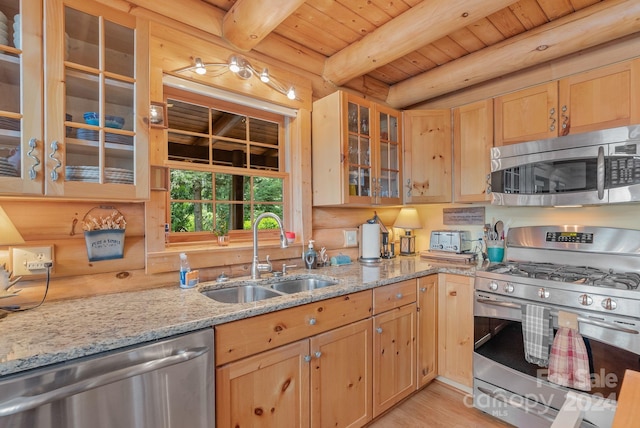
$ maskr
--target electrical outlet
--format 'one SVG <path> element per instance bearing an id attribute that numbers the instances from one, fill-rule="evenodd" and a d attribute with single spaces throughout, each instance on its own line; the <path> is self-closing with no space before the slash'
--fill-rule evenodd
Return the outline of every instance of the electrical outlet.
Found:
<path id="1" fill-rule="evenodd" d="M 357 230 L 353 230 L 349 229 L 351 230 L 344 230 L 344 247 L 355 247 L 358 245 L 357 238 Z"/>
<path id="2" fill-rule="evenodd" d="M 12 266 L 13 276 L 25 276 L 46 274 L 47 271 L 46 264 L 53 261 L 53 246 L 43 246 L 39 247 L 12 247 Z"/>

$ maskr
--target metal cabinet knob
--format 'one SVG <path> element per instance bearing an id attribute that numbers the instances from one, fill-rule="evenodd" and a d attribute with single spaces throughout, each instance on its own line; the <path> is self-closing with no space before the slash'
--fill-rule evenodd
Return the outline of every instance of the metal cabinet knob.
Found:
<path id="1" fill-rule="evenodd" d="M 617 304 L 616 301 L 612 300 L 611 298 L 607 298 L 602 301 L 602 307 L 607 310 L 614 310 L 617 308 Z"/>
<path id="2" fill-rule="evenodd" d="M 381 334 L 383 330 L 382 329 L 381 327 L 377 327 L 376 330 L 377 333 Z"/>
<path id="3" fill-rule="evenodd" d="M 426 287 L 421 287 L 420 290 L 420 292 L 424 292 L 422 293 L 426 292 Z"/>
<path id="4" fill-rule="evenodd" d="M 306 355 L 303 357 L 305 362 L 309 362 L 311 361 L 311 357 L 310 355 Z"/>
<path id="5" fill-rule="evenodd" d="M 321 351 L 316 351 L 314 355 L 315 355 L 316 358 L 320 358 L 321 354 L 322 355 Z"/>
<path id="6" fill-rule="evenodd" d="M 402 299 L 403 295 L 402 293 L 397 293 L 396 296 L 397 299 Z"/>
<path id="7" fill-rule="evenodd" d="M 315 318 L 311 318 L 309 321 L 309 325 L 316 325 L 317 321 Z"/>

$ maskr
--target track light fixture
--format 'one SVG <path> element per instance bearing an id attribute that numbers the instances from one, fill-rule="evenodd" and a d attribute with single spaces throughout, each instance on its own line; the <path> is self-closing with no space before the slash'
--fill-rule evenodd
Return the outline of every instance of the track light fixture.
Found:
<path id="1" fill-rule="evenodd" d="M 215 75 L 220 75 L 228 70 L 232 72 L 241 79 L 246 80 L 255 75 L 264 83 L 281 94 L 285 95 L 288 99 L 293 100 L 297 99 L 294 87 L 291 85 L 288 89 L 270 74 L 266 67 L 260 73 L 255 69 L 248 60 L 241 56 L 236 55 L 232 55 L 227 63 L 204 63 L 200 57 L 195 57 L 194 64 L 174 71 L 177 72 L 195 71 L 198 75 L 203 75 L 207 73 L 207 69 L 212 68 L 217 68 L 219 72 Z"/>

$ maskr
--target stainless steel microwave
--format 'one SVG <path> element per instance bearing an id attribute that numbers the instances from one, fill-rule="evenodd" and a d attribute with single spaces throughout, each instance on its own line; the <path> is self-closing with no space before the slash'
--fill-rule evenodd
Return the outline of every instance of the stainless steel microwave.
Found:
<path id="1" fill-rule="evenodd" d="M 640 125 L 629 126 L 492 148 L 491 157 L 490 191 L 492 195 L 492 203 L 498 205 L 523 206 L 545 206 L 592 205 L 640 201 Z"/>

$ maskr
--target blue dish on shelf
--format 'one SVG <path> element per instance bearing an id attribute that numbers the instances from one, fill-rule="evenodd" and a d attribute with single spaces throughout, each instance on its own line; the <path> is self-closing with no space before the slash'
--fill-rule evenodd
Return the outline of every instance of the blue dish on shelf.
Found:
<path id="1" fill-rule="evenodd" d="M 105 115 L 105 126 L 111 128 L 122 129 L 124 125 L 125 120 L 123 117 L 111 115 Z M 86 124 L 98 126 L 99 124 L 99 114 L 96 112 L 86 112 L 83 116 Z"/>

